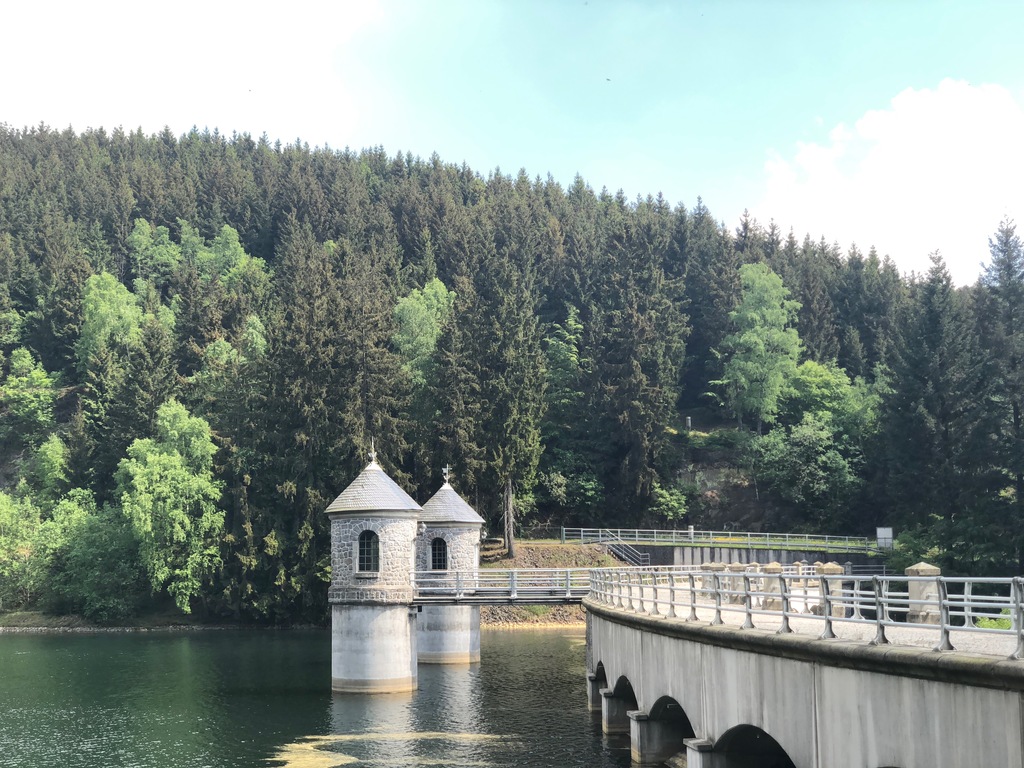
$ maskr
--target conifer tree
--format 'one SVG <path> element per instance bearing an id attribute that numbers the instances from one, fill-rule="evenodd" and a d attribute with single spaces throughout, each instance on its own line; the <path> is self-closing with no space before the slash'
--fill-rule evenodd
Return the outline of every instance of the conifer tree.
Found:
<path id="1" fill-rule="evenodd" d="M 1019 529 L 1024 520 L 1024 251 L 1013 221 L 1003 220 L 993 238 L 989 240 L 990 260 L 982 277 L 981 315 L 986 331 L 984 341 L 991 357 L 995 388 L 1000 406 L 1000 462 L 1011 479 L 1013 488 L 1013 516 Z M 1018 560 L 1024 566 L 1024 533 L 1017 535 Z"/>
<path id="2" fill-rule="evenodd" d="M 926 279 L 914 287 L 914 297 L 904 322 L 905 328 L 894 363 L 890 393 L 884 404 L 885 441 L 887 446 L 887 488 L 897 520 L 905 526 L 919 528 L 944 551 L 943 562 L 954 567 L 971 561 L 977 543 L 968 532 L 989 525 L 999 485 L 998 473 L 994 471 L 994 429 L 989 376 L 979 351 L 965 299 L 955 288 L 941 257 L 935 253 Z"/>

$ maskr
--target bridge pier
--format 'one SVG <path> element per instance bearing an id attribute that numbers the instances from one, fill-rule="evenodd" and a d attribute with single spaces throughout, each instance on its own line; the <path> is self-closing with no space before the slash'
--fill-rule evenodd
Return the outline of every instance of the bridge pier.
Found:
<path id="1" fill-rule="evenodd" d="M 686 763 L 686 768 L 718 768 L 715 754 L 713 750 L 713 744 L 709 739 L 692 738 L 690 739 L 685 739 Z"/>
<path id="2" fill-rule="evenodd" d="M 602 695 L 601 690 L 607 683 L 596 674 L 589 673 L 587 676 L 588 712 L 598 712 L 602 711 Z"/>
<path id="3" fill-rule="evenodd" d="M 629 709 L 636 706 L 635 701 L 631 701 L 624 698 L 616 697 L 613 689 L 605 688 L 600 691 L 602 699 L 601 711 L 602 715 L 602 733 L 607 734 L 625 734 L 631 732 L 631 722 L 628 716 Z"/>
<path id="4" fill-rule="evenodd" d="M 480 610 L 478 606 L 433 606 L 427 605 L 422 607 L 417 626 L 418 642 L 418 662 L 426 664 L 467 664 L 480 662 Z"/>
<path id="5" fill-rule="evenodd" d="M 631 759 L 634 764 L 641 766 L 655 766 L 660 765 L 686 748 L 684 736 L 680 733 L 676 723 L 669 721 L 650 718 L 648 713 L 641 711 L 629 711 L 628 715 L 630 727 L 630 743 Z M 688 763 L 687 768 L 693 764 Z"/>

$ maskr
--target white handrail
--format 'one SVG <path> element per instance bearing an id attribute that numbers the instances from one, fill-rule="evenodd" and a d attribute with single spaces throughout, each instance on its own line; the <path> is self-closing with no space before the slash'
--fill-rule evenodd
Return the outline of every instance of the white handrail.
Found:
<path id="1" fill-rule="evenodd" d="M 866 537 L 760 532 L 722 531 L 688 529 L 678 530 L 599 528 L 563 528 L 561 530 L 561 543 L 579 542 L 584 543 L 602 543 L 615 540 L 634 543 L 753 547 L 764 548 L 776 548 L 855 552 L 878 552 L 879 548 L 876 540 Z"/>
<path id="2" fill-rule="evenodd" d="M 1016 649 L 1010 658 L 1024 659 L 1024 578 L 974 578 L 893 576 L 853 577 L 843 574 L 812 574 L 805 568 L 799 572 L 767 573 L 750 569 L 715 571 L 674 566 L 643 569 L 592 569 L 589 600 L 638 614 L 672 617 L 687 621 L 704 621 L 713 613 L 710 624 L 723 624 L 722 613 L 743 613 L 742 629 L 755 628 L 754 618 L 762 616 L 780 620 L 779 632 L 791 632 L 789 619 L 797 616 L 819 620 L 823 639 L 835 638 L 833 625 L 845 623 L 875 626 L 874 644 L 890 643 L 885 630 L 895 627 L 910 627 L 937 632 L 935 651 L 953 650 L 951 631 L 1016 637 Z M 910 613 L 927 614 L 929 624 L 905 621 Z M 1001 619 L 995 626 L 977 626 L 978 618 Z M 702 609 L 706 616 L 699 619 L 697 609 Z"/>

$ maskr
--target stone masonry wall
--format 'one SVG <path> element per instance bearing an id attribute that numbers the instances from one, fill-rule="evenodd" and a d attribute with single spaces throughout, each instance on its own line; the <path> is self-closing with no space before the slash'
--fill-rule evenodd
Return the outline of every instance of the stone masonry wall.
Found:
<path id="1" fill-rule="evenodd" d="M 474 571 L 479 569 L 480 551 L 480 526 L 458 527 L 441 526 L 431 527 L 429 523 L 425 531 L 417 536 L 416 545 L 416 571 L 431 571 L 431 547 L 434 539 L 441 538 L 446 541 L 448 548 L 448 571 Z"/>
<path id="2" fill-rule="evenodd" d="M 331 516 L 331 553 L 332 579 L 328 594 L 330 603 L 409 603 L 412 599 L 412 571 L 414 560 L 414 543 L 417 532 L 417 521 L 413 518 L 358 518 Z M 358 536 L 365 530 L 374 531 L 379 537 L 380 570 L 375 573 L 358 572 Z"/>

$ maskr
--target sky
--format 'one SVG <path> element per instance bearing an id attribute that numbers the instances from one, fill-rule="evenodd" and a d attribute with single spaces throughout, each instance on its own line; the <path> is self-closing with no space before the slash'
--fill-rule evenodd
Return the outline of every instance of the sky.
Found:
<path id="1" fill-rule="evenodd" d="M 661 192 L 670 203 L 693 207 L 699 196 L 717 219 L 734 229 L 744 211 L 787 232 L 890 255 L 903 272 L 928 270 L 930 253 L 940 250 L 958 284 L 973 283 L 988 258 L 988 239 L 1006 217 L 1024 223 L 1024 58 L 1019 48 L 1024 2 L 745 0 L 614 2 L 602 0 L 386 0 L 270 3 L 184 0 L 174 3 L 35 1 L 5 8 L 5 42 L 0 48 L 0 121 L 17 128 L 44 123 L 52 127 L 189 131 L 193 126 L 339 149 L 375 146 L 468 165 L 481 174 L 525 172 L 568 185 L 578 173 L 595 189 L 623 190 L 629 199 Z"/>

